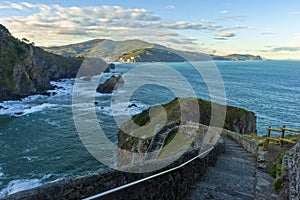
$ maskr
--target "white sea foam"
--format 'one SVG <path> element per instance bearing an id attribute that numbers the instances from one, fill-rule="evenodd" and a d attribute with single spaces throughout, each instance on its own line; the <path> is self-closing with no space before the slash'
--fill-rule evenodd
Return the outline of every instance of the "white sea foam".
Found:
<path id="1" fill-rule="evenodd" d="M 6 109 L 1 109 L 0 111 L 0 115 L 4 115 L 17 116 L 15 117 L 27 115 L 32 113 L 39 112 L 47 108 L 52 108 L 59 107 L 59 105 L 55 104 L 45 103 L 34 105 L 24 103 L 26 102 L 19 101 L 16 101 L 12 102 L 6 102 L 1 105 Z"/>
<path id="2" fill-rule="evenodd" d="M 113 110 L 112 111 L 112 106 L 98 106 L 97 109 L 99 112 L 109 116 L 117 116 L 128 115 L 132 116 L 140 113 L 144 110 L 150 107 L 149 106 L 143 103 L 134 101 L 132 102 L 122 102 L 114 103 L 113 108 L 115 109 Z M 132 106 L 129 108 L 130 105 L 132 105 L 134 104 L 137 106 Z"/>
<path id="3" fill-rule="evenodd" d="M 0 166 L 0 178 L 4 176 L 3 170 Z M 1 185 L 1 184 L 0 183 L 0 185 Z"/>
<path id="4" fill-rule="evenodd" d="M 2 189 L 0 192 L 0 197 L 4 197 L 4 196 L 8 195 L 21 191 L 31 189 L 35 187 L 37 187 L 43 184 L 45 180 L 54 175 L 50 174 L 46 174 L 40 179 L 24 179 L 14 180 L 10 181 L 6 188 Z M 53 181 L 52 181 L 50 182 L 55 182 Z M 57 181 L 56 179 L 55 181 Z"/>
<path id="5" fill-rule="evenodd" d="M 38 159 L 38 157 L 36 156 L 24 156 L 25 157 L 22 157 L 28 161 L 32 161 Z"/>
<path id="6" fill-rule="evenodd" d="M 0 197 L 1 197 L 14 193 L 24 190 L 30 189 L 38 186 L 42 184 L 42 181 L 38 179 L 23 179 L 19 180 L 16 180 L 10 181 L 7 187 L 0 191 Z"/>

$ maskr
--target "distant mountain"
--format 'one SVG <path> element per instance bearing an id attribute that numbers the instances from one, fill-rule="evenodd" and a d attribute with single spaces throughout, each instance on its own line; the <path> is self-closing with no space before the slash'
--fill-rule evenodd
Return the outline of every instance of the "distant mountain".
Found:
<path id="1" fill-rule="evenodd" d="M 54 87 L 50 84 L 50 80 L 57 80 L 63 78 L 75 77 L 78 70 L 82 62 L 82 59 L 68 58 L 47 52 L 40 48 L 36 47 L 25 38 L 22 41 L 12 36 L 8 29 L 0 24 L 0 101 L 23 98 L 29 95 L 38 94 L 43 94 L 47 90 Z"/>
<path id="2" fill-rule="evenodd" d="M 116 41 L 104 39 L 98 39 L 80 43 L 63 46 L 59 46 L 51 47 L 44 48 L 45 50 L 59 55 L 75 57 L 81 56 L 86 57 L 100 57 L 106 60 L 120 61 L 141 62 L 147 62 L 151 61 L 154 62 L 158 61 L 165 62 L 171 61 L 176 62 L 180 56 L 186 60 L 192 61 L 207 60 L 213 59 L 214 60 L 228 60 L 232 61 L 243 60 L 263 60 L 260 56 L 247 55 L 239 54 L 233 54 L 225 56 L 211 55 L 207 55 L 202 53 L 196 52 L 183 51 L 177 50 L 153 43 L 149 43 L 141 40 L 134 40 Z M 168 55 L 172 51 L 173 59 Z M 134 60 L 129 58 L 134 57 Z"/>
<path id="3" fill-rule="evenodd" d="M 86 56 L 90 51 L 92 49 L 96 46 L 101 42 L 105 40 L 106 39 L 94 39 L 96 40 L 91 40 L 86 42 L 74 44 L 72 44 L 64 46 L 43 47 L 43 49 L 47 51 L 55 54 L 62 55 L 68 57 L 77 57 Z"/>
<path id="4" fill-rule="evenodd" d="M 128 52 L 117 58 L 117 61 L 122 62 L 181 62 L 185 61 L 185 59 L 177 54 L 174 53 L 169 51 L 160 49 L 152 48 L 147 48 L 143 49 L 140 49 Z"/>
<path id="5" fill-rule="evenodd" d="M 252 55 L 248 54 L 229 54 L 231 55 L 224 56 L 220 56 L 212 55 L 213 60 L 221 60 L 238 61 L 255 60 L 262 60 L 262 59 L 259 55 L 257 56 Z"/>
<path id="6" fill-rule="evenodd" d="M 102 39 L 93 40 L 81 43 L 74 44 L 63 46 L 48 47 L 44 48 L 47 51 L 60 55 L 74 57 L 82 56 L 85 57 L 100 57 L 106 60 L 114 60 L 121 55 L 127 52 L 138 49 L 147 48 L 165 48 L 163 46 L 146 42 L 141 40 L 135 40 L 117 41 Z"/>

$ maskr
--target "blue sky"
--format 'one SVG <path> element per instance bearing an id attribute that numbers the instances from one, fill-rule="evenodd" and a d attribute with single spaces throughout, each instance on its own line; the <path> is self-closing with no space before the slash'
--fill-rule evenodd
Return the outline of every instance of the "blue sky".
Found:
<path id="1" fill-rule="evenodd" d="M 96 38 L 105 38 L 117 40 L 134 39 L 140 39 L 183 50 L 198 51 L 223 55 L 233 53 L 245 53 L 260 55 L 272 59 L 300 59 L 300 4 L 298 0 L 275 1 L 267 0 L 254 0 L 250 1 L 232 0 L 212 0 L 208 1 L 200 0 L 112 0 L 91 0 L 87 1 L 77 0 L 70 1 L 54 0 L 39 1 L 35 0 L 15 1 L 1 1 L 0 6 L 0 22 L 8 28 L 17 37 L 21 38 L 26 37 L 38 45 L 45 46 L 60 45 L 79 42 Z"/>

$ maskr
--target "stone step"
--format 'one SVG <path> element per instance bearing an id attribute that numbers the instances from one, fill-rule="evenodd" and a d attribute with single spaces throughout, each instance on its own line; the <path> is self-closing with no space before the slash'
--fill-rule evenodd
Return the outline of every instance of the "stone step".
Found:
<path id="1" fill-rule="evenodd" d="M 255 191 L 255 178 L 252 176 L 241 176 L 234 174 L 230 172 L 219 170 L 215 168 L 210 168 L 206 175 L 206 178 L 204 182 L 208 184 L 215 185 L 216 187 L 216 191 L 220 191 L 224 192 L 233 191 L 236 193 L 241 193 L 246 194 L 249 196 L 253 196 L 253 195 Z"/>
<path id="2" fill-rule="evenodd" d="M 228 138 L 224 137 L 225 147 L 225 153 L 219 156 L 214 166 L 209 168 L 208 169 L 205 175 L 204 180 L 198 182 L 184 199 L 223 199 L 235 200 L 237 199 L 248 200 L 255 198 L 256 185 L 256 160 L 254 156 L 246 151 L 238 144 L 232 140 Z"/>
<path id="3" fill-rule="evenodd" d="M 220 156 L 214 167 L 219 169 L 237 174 L 244 175 L 249 175 L 253 176 L 255 172 L 256 168 L 254 164 L 253 165 L 249 165 L 249 162 L 242 162 L 239 160 L 234 160 L 231 158 L 223 156 Z"/>
<path id="4" fill-rule="evenodd" d="M 196 185 L 197 188 L 191 189 L 191 193 L 184 198 L 187 200 L 206 200 L 210 199 L 227 200 L 252 200 L 253 198 L 252 196 L 248 196 L 248 195 L 232 191 L 228 191 L 224 192 L 216 190 L 217 189 L 211 189 L 215 187 L 211 185 Z"/>

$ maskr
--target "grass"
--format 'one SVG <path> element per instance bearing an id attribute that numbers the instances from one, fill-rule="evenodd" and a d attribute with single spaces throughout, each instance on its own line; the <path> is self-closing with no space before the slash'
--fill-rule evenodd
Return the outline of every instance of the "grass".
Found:
<path id="1" fill-rule="evenodd" d="M 274 188 L 277 193 L 279 193 L 283 188 L 282 182 L 282 178 L 278 178 L 274 181 L 273 186 Z"/>

